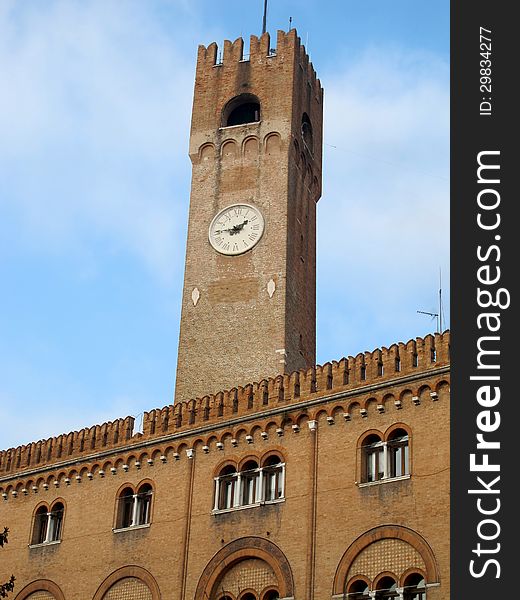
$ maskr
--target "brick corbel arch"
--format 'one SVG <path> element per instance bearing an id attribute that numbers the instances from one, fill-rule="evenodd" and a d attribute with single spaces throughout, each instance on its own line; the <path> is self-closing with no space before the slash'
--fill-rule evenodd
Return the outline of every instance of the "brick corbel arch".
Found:
<path id="1" fill-rule="evenodd" d="M 267 539 L 252 536 L 238 539 L 231 542 L 216 553 L 206 566 L 199 580 L 194 598 L 194 600 L 205 600 L 211 598 L 225 574 L 233 566 L 244 559 L 257 558 L 263 560 L 272 568 L 277 579 L 280 598 L 294 597 L 294 586 L 292 572 L 288 560 L 279 547 Z"/>
<path id="2" fill-rule="evenodd" d="M 65 596 L 57 584 L 49 580 L 37 580 L 30 583 L 26 586 L 19 592 L 15 598 L 15 600 L 24 600 L 33 593 L 39 591 L 46 591 L 53 595 L 56 600 L 65 600 Z"/>
<path id="3" fill-rule="evenodd" d="M 428 583 L 440 582 L 440 576 L 438 566 L 433 551 L 425 539 L 416 532 L 408 528 L 396 525 L 386 525 L 373 528 L 360 536 L 352 543 L 346 551 L 341 559 L 335 574 L 333 586 L 333 595 L 344 593 L 343 587 L 350 567 L 355 559 L 366 547 L 375 542 L 385 539 L 398 539 L 406 542 L 416 549 L 421 556 L 424 562 L 426 570 L 426 579 Z"/>
<path id="4" fill-rule="evenodd" d="M 161 600 L 160 590 L 156 581 L 149 571 L 136 565 L 130 565 L 118 569 L 108 576 L 99 587 L 92 600 L 102 600 L 106 592 L 116 583 L 120 580 L 126 578 L 131 577 L 139 579 L 147 585 L 152 594 L 152 600 Z"/>

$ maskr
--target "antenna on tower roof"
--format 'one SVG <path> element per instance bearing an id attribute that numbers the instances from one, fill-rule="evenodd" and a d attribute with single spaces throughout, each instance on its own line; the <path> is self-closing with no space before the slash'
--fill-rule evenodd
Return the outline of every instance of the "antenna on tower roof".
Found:
<path id="1" fill-rule="evenodd" d="M 437 332 L 442 334 L 443 322 L 443 317 L 442 294 L 442 272 L 440 267 L 439 269 L 439 305 L 438 312 L 432 312 L 417 310 L 417 313 L 424 314 L 432 317 L 432 319 L 437 318 Z"/>
<path id="2" fill-rule="evenodd" d="M 440 266 L 439 269 L 439 322 L 440 324 L 439 329 L 439 333 L 442 333 L 443 329 L 443 314 L 442 293 L 442 271 Z"/>
<path id="3" fill-rule="evenodd" d="M 267 32 L 266 31 L 267 13 L 267 8 L 268 0 L 264 0 L 264 9 L 263 18 L 262 31 L 262 35 Z"/>

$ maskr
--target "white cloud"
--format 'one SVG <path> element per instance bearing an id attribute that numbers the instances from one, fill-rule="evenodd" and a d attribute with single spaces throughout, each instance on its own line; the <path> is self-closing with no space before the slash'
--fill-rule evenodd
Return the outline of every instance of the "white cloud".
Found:
<path id="1" fill-rule="evenodd" d="M 435 306 L 439 267 L 443 267 L 446 299 L 449 262 L 449 108 L 448 67 L 431 56 L 406 54 L 396 49 L 372 48 L 354 62 L 348 63 L 340 74 L 323 80 L 326 90 L 324 168 L 324 193 L 319 205 L 318 296 L 319 300 L 318 329 L 327 358 L 337 358 L 336 353 L 364 351 L 368 339 L 375 338 L 374 346 L 393 342 L 418 333 L 410 326 L 417 309 L 425 308 L 432 297 Z M 421 333 L 433 329 L 433 325 L 419 317 L 416 321 Z"/>
<path id="2" fill-rule="evenodd" d="M 172 279 L 172 256 L 182 254 L 189 172 L 187 145 L 193 78 L 193 48 L 178 48 L 139 3 L 88 2 L 53 2 L 31 5 L 21 12 L 17 4 L 8 2 L 0 14 L 0 89 L 0 210 L 8 211 L 18 226 L 25 243 L 38 251 L 71 252 L 101 238 L 121 251 L 133 253 L 165 280 Z"/>

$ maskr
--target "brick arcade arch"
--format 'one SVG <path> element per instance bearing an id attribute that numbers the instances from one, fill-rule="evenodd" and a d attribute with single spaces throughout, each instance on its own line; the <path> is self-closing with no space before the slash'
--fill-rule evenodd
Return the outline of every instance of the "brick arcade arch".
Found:
<path id="1" fill-rule="evenodd" d="M 31 600 L 31 595 L 36 595 L 39 591 L 48 594 L 48 599 L 52 598 L 54 600 L 66 600 L 63 593 L 57 584 L 49 580 L 37 580 L 30 583 L 21 590 L 16 596 L 14 600 Z"/>
<path id="2" fill-rule="evenodd" d="M 438 566 L 433 551 L 430 546 L 423 537 L 416 532 L 408 528 L 396 525 L 385 525 L 371 529 L 360 536 L 351 544 L 342 557 L 335 574 L 333 586 L 333 595 L 342 594 L 351 567 L 355 560 L 361 553 L 365 549 L 372 544 L 384 540 L 400 540 L 408 544 L 417 551 L 424 563 L 426 574 L 426 579 L 428 583 L 440 582 L 440 576 Z"/>
<path id="3" fill-rule="evenodd" d="M 145 585 L 149 591 L 149 600 L 161 600 L 161 594 L 157 582 L 150 572 L 143 568 L 135 565 L 131 565 L 120 568 L 113 572 L 103 581 L 94 595 L 93 600 L 103 600 L 108 592 L 117 584 L 123 580 L 137 580 Z"/>
<path id="4" fill-rule="evenodd" d="M 291 567 L 285 555 L 278 546 L 266 539 L 258 537 L 246 537 L 232 541 L 214 555 L 205 568 L 199 580 L 194 599 L 199 600 L 215 599 L 220 584 L 228 573 L 242 561 L 255 560 L 263 561 L 272 571 L 277 583 L 280 598 L 294 597 L 294 585 Z"/>

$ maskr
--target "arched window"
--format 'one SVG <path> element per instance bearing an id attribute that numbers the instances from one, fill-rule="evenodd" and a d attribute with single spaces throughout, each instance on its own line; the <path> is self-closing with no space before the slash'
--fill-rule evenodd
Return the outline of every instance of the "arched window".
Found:
<path id="1" fill-rule="evenodd" d="M 255 459 L 246 460 L 239 473 L 233 465 L 226 465 L 215 479 L 215 494 L 213 511 L 229 510 L 241 507 L 254 506 L 259 506 L 264 503 L 274 502 L 284 498 L 284 483 L 285 465 L 279 455 L 271 455 L 263 463 L 261 467 Z"/>
<path id="2" fill-rule="evenodd" d="M 273 501 L 284 497 L 284 476 L 285 466 L 278 455 L 272 455 L 265 460 L 263 466 L 264 493 L 263 497 L 264 501 Z"/>
<path id="3" fill-rule="evenodd" d="M 371 434 L 364 440 L 362 448 L 363 464 L 363 481 L 368 482 L 373 482 L 383 479 L 385 475 L 384 444 L 380 437 L 375 434 Z"/>
<path id="4" fill-rule="evenodd" d="M 239 600 L 258 600 L 255 594 L 251 592 L 247 592 L 241 596 Z"/>
<path id="5" fill-rule="evenodd" d="M 352 583 L 349 587 L 347 596 L 349 600 L 367 600 L 370 598 L 369 593 L 369 587 L 367 583 L 363 580 L 359 580 Z"/>
<path id="6" fill-rule="evenodd" d="M 347 598 L 349 600 L 370 600 L 369 591 L 369 586 L 364 580 L 358 580 L 351 583 L 348 589 Z"/>
<path id="7" fill-rule="evenodd" d="M 313 150 L 313 132 L 312 127 L 309 116 L 305 112 L 302 117 L 301 131 L 303 140 L 308 149 L 312 152 Z"/>
<path id="8" fill-rule="evenodd" d="M 392 431 L 385 442 L 378 434 L 370 434 L 363 441 L 361 446 L 362 460 L 362 465 L 361 482 L 368 483 L 408 476 L 410 473 L 409 437 L 408 432 L 404 429 L 400 428 Z"/>
<path id="9" fill-rule="evenodd" d="M 257 502 L 257 488 L 259 475 L 258 462 L 251 460 L 245 463 L 241 471 L 241 505 L 249 505 Z"/>
<path id="10" fill-rule="evenodd" d="M 376 600 L 385 600 L 389 599 L 398 598 L 399 594 L 397 591 L 397 584 L 395 580 L 391 577 L 385 576 L 378 582 L 376 594 Z"/>
<path id="11" fill-rule="evenodd" d="M 235 467 L 229 465 L 223 468 L 219 475 L 217 483 L 217 487 L 218 509 L 222 510 L 225 509 L 229 509 L 233 507 L 235 503 L 234 501 L 235 497 L 235 487 L 237 483 L 237 473 Z"/>
<path id="12" fill-rule="evenodd" d="M 260 102 L 258 98 L 251 94 L 242 94 L 229 101 L 224 109 L 222 123 L 224 127 L 260 122 Z"/>
<path id="13" fill-rule="evenodd" d="M 279 592 L 276 590 L 268 590 L 263 596 L 262 600 L 279 600 L 280 598 Z"/>
<path id="14" fill-rule="evenodd" d="M 35 514 L 31 544 L 36 545 L 57 542 L 61 540 L 61 532 L 63 519 L 64 507 L 61 502 L 56 502 L 49 511 L 46 506 L 42 506 L 37 510 Z"/>
<path id="15" fill-rule="evenodd" d="M 117 529 L 123 529 L 150 524 L 151 506 L 153 491 L 152 486 L 148 483 L 143 483 L 136 492 L 130 487 L 124 488 L 120 494 L 118 500 L 118 512 Z"/>
<path id="16" fill-rule="evenodd" d="M 404 586 L 404 600 L 426 600 L 426 588 L 425 581 L 422 575 L 415 573 L 408 576 L 405 581 Z"/>
<path id="17" fill-rule="evenodd" d="M 127 528 L 132 526 L 133 502 L 134 496 L 134 492 L 132 488 L 128 487 L 123 490 L 119 495 L 118 518 L 117 528 Z"/>
<path id="18" fill-rule="evenodd" d="M 136 511 L 137 516 L 136 521 L 136 525 L 144 525 L 150 523 L 151 510 L 151 506 L 153 491 L 152 486 L 148 483 L 141 485 L 137 493 L 135 502 L 137 510 Z"/>
<path id="19" fill-rule="evenodd" d="M 407 432 L 402 429 L 395 429 L 390 435 L 387 442 L 389 467 L 388 477 L 400 477 L 409 474 L 409 438 Z"/>

